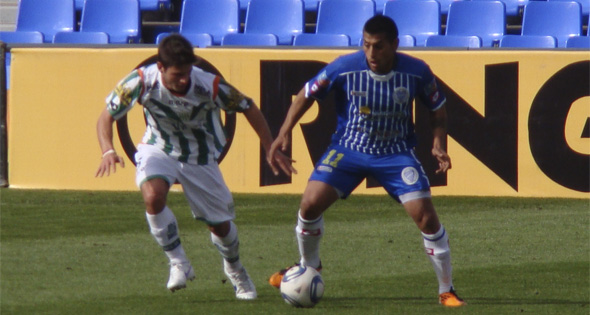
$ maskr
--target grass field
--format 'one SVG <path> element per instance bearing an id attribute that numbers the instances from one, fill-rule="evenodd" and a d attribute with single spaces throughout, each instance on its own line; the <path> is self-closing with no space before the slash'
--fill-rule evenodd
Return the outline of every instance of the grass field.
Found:
<path id="1" fill-rule="evenodd" d="M 256 301 L 238 301 L 223 274 L 220 256 L 214 248 L 203 223 L 193 220 L 183 194 L 171 193 L 168 203 L 177 216 L 183 243 L 197 273 L 197 278 L 185 289 L 172 294 L 164 288 L 169 273 L 165 257 L 149 234 L 139 193 L 75 192 L 2 189 L 0 193 L 0 290 L 0 314 L 348 314 L 590 314 L 590 200 L 506 198 L 434 197 L 437 210 L 450 235 L 456 289 L 469 305 L 460 309 L 446 309 L 437 304 L 437 283 L 431 266 L 423 251 L 420 233 L 400 206 L 384 196 L 355 196 L 334 206 L 325 215 L 326 231 L 322 244 L 323 277 L 326 287 L 324 298 L 314 309 L 295 309 L 283 302 L 277 290 L 266 284 L 267 276 L 298 259 L 294 232 L 295 216 L 300 196 L 286 195 L 235 195 L 242 259 L 257 286 L 259 297 Z"/>

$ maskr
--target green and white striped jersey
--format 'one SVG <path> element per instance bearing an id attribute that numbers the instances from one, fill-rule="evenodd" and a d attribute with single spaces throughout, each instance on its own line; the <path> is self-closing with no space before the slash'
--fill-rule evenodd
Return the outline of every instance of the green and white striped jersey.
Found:
<path id="1" fill-rule="evenodd" d="M 119 83 L 106 99 L 107 109 L 114 119 L 122 118 L 137 102 L 143 107 L 147 123 L 146 130 L 142 142 L 159 148 L 172 157 L 182 162 L 203 165 L 216 161 L 224 147 L 227 139 L 220 115 L 221 108 L 228 113 L 241 112 L 250 107 L 252 101 L 220 77 L 216 75 L 206 72 L 199 68 L 193 67 L 190 77 L 191 81 L 189 90 L 185 95 L 179 95 L 168 90 L 163 84 L 160 72 L 155 64 L 136 69 L 132 72 Z"/>

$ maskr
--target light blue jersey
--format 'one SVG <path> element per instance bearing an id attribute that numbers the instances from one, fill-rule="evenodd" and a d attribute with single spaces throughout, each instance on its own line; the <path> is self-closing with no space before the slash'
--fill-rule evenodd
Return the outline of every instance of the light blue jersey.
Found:
<path id="1" fill-rule="evenodd" d="M 396 63 L 392 71 L 384 75 L 379 75 L 372 72 L 367 64 L 363 50 L 340 57 L 328 65 L 315 77 L 305 84 L 306 97 L 321 99 L 333 90 L 336 96 L 337 128 L 332 138 L 332 144 L 339 145 L 351 150 L 363 153 L 378 155 L 406 152 L 416 146 L 413 121 L 413 100 L 418 97 L 426 107 L 434 111 L 444 105 L 446 98 L 438 88 L 435 78 L 428 65 L 423 61 L 401 53 L 396 53 Z"/>

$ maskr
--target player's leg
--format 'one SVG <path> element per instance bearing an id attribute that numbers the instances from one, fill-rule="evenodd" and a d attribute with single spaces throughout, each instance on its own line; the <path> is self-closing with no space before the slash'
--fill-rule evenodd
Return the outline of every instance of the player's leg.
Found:
<path id="1" fill-rule="evenodd" d="M 336 189 L 330 185 L 320 181 L 310 180 L 303 194 L 295 230 L 301 259 L 300 264 L 318 269 L 322 267 L 319 255 L 319 245 L 324 232 L 324 227 L 323 212 L 341 197 L 339 195 Z"/>
<path id="2" fill-rule="evenodd" d="M 441 225 L 431 200 L 428 196 L 424 198 L 415 199 L 404 202 L 403 205 L 407 212 L 413 219 L 422 233 L 425 250 L 434 268 L 439 284 L 439 302 L 446 306 L 461 306 L 466 303 L 457 296 L 453 289 L 452 272 L 451 257 L 448 234 L 442 224 Z"/>
<path id="3" fill-rule="evenodd" d="M 448 240 L 448 235 L 439 220 L 431 200 L 430 187 L 429 182 L 424 170 L 412 151 L 406 153 L 402 153 L 384 157 L 376 157 L 371 162 L 373 175 L 395 199 L 402 203 L 406 211 L 416 224 L 422 233 L 427 254 L 433 265 L 439 284 L 439 294 L 450 293 L 455 297 L 454 302 L 450 299 L 446 299 L 445 305 L 454 303 L 462 305 L 462 301 L 453 293 L 451 258 Z M 441 302 L 443 298 L 439 295 Z"/>
<path id="4" fill-rule="evenodd" d="M 358 186 L 365 176 L 364 170 L 358 165 L 362 165 L 364 156 L 339 146 L 331 146 L 317 164 L 304 191 L 300 205 L 297 223 L 295 230 L 300 254 L 300 264 L 322 270 L 319 248 L 324 229 L 323 212 L 340 198 L 345 198 Z M 290 266 L 271 275 L 268 282 L 278 289 L 284 275 Z"/>
<path id="5" fill-rule="evenodd" d="M 208 226 L 211 233 L 211 240 L 218 250 L 223 259 L 224 272 L 231 281 L 238 299 L 255 299 L 257 295 L 255 287 L 240 260 L 238 229 L 234 223 L 235 215 L 233 198 L 223 179 L 221 172 L 217 164 L 199 165 L 189 165 L 185 164 L 179 180 L 183 186 L 185 194 L 189 203 L 194 217 L 205 222 Z"/>
<path id="6" fill-rule="evenodd" d="M 170 262 L 170 275 L 167 287 L 173 292 L 176 290 L 186 287 L 186 281 L 194 279 L 195 275 L 189 261 L 181 244 L 178 229 L 178 224 L 174 214 L 166 205 L 167 195 L 169 190 L 170 182 L 174 182 L 174 162 L 165 154 L 158 149 L 147 145 L 142 145 L 138 147 L 138 152 L 135 157 L 137 162 L 136 181 L 141 190 L 146 208 L 146 219 L 150 228 L 150 232 L 156 241 L 163 249 Z"/>
<path id="7" fill-rule="evenodd" d="M 211 232 L 211 240 L 216 247 L 223 258 L 224 270 L 225 273 L 232 283 L 236 292 L 236 298 L 250 300 L 257 298 L 257 293 L 254 285 L 246 270 L 240 261 L 239 250 L 239 244 L 238 231 L 237 227 L 233 221 L 226 221 L 216 225 L 208 225 Z"/>

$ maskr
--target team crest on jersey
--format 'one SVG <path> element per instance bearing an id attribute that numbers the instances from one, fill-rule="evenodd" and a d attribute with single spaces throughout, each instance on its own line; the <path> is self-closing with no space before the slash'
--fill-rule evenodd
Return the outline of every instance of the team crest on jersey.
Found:
<path id="1" fill-rule="evenodd" d="M 403 87 L 397 87 L 399 88 L 395 88 L 393 95 L 394 101 L 397 103 L 403 104 L 407 102 L 408 102 L 410 95 L 409 91 L 407 88 Z"/>
<path id="2" fill-rule="evenodd" d="M 407 167 L 402 170 L 402 171 L 401 175 L 402 179 L 407 185 L 411 185 L 415 184 L 418 180 L 419 178 L 419 174 L 417 170 L 413 167 Z"/>

